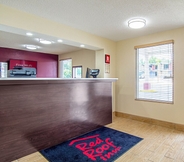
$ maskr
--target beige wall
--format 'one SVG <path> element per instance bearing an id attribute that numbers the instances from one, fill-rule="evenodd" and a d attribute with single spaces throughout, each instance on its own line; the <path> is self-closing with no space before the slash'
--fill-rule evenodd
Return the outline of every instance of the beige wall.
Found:
<path id="1" fill-rule="evenodd" d="M 104 78 L 104 64 L 105 66 L 104 62 L 100 61 L 103 60 L 104 56 L 104 50 L 99 50 L 97 51 L 96 52 L 96 57 L 95 64 L 96 68 L 100 69 L 99 77 L 102 78 Z"/>
<path id="2" fill-rule="evenodd" d="M 183 61 L 184 59 L 184 28 L 155 34 L 137 38 L 124 41 L 116 42 L 78 30 L 62 24 L 33 15 L 7 7 L 3 5 L 0 5 L 0 24 L 22 29 L 29 31 L 35 32 L 65 39 L 96 47 L 103 49 L 95 54 L 101 53 L 98 56 L 98 60 L 96 63 L 96 67 L 104 68 L 104 57 L 103 57 L 106 53 L 111 55 L 110 74 L 103 74 L 104 77 L 118 77 L 118 81 L 116 84 L 116 93 L 113 88 L 113 97 L 116 94 L 116 111 L 157 119 L 171 122 L 184 124 L 184 101 L 183 103 L 184 85 L 183 87 L 184 79 L 183 73 L 184 65 Z M 174 73 L 175 77 L 174 82 L 174 104 L 167 104 L 148 102 L 139 101 L 135 101 L 135 55 L 134 46 L 137 45 L 145 44 L 167 40 L 169 40 L 173 38 L 175 42 L 174 47 L 174 65 L 175 63 Z M 112 106 L 115 106 L 114 102 Z"/>
<path id="3" fill-rule="evenodd" d="M 72 66 L 82 66 L 82 77 L 85 78 L 86 76 L 86 71 L 87 67 L 93 69 L 91 68 L 95 68 L 95 51 L 89 50 L 79 50 L 81 51 L 72 52 L 64 54 L 59 55 L 59 60 L 61 60 L 71 58 L 72 60 Z"/>
<path id="4" fill-rule="evenodd" d="M 96 68 L 100 67 L 100 68 L 104 69 L 104 64 L 105 54 L 110 54 L 111 58 L 110 74 L 100 73 L 101 77 L 109 77 L 111 78 L 116 77 L 115 71 L 116 65 L 115 59 L 116 49 L 116 42 L 88 33 L 85 32 L 62 24 L 33 15 L 2 5 L 0 5 L 0 12 L 1 10 L 0 19 L 0 24 L 33 32 L 44 34 L 63 39 L 75 42 L 78 42 L 82 44 L 89 45 L 94 47 L 98 47 L 102 51 L 105 53 L 100 53 L 100 55 L 97 55 L 98 59 L 96 63 Z M 113 101 L 113 110 L 115 110 L 115 103 L 114 98 Z M 113 98 L 115 97 L 115 91 L 113 88 Z"/>
<path id="5" fill-rule="evenodd" d="M 25 30 L 28 31 L 44 34 L 63 39 L 75 42 L 79 42 L 79 43 L 95 47 L 98 47 L 99 49 L 103 49 L 104 53 L 103 52 L 104 57 L 101 57 L 101 60 L 97 60 L 104 64 L 104 61 L 105 53 L 107 53 L 111 55 L 111 66 L 112 64 L 110 71 L 112 72 L 108 75 L 105 76 L 108 77 L 115 77 L 115 60 L 116 46 L 116 42 L 85 32 L 53 21 L 46 19 L 33 15 L 2 5 L 0 5 L 0 12 L 1 10 L 0 19 L 0 24 Z"/>
<path id="6" fill-rule="evenodd" d="M 175 123 L 184 124 L 184 28 L 179 28 L 181 29 L 177 29 L 169 31 L 158 33 L 137 38 L 118 42 L 117 45 L 117 55 L 116 59 L 117 63 L 116 70 L 117 76 L 119 79 L 116 85 L 116 111 L 146 117 Z M 158 103 L 142 101 L 135 101 L 136 81 L 136 67 L 135 60 L 136 62 L 134 46 L 139 45 L 146 44 L 163 41 L 172 39 L 174 40 L 174 104 L 170 104 Z"/>

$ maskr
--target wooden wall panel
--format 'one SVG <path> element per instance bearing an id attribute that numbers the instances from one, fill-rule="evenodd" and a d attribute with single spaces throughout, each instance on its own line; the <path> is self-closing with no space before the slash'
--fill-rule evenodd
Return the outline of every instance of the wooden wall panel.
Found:
<path id="1" fill-rule="evenodd" d="M 0 152 L 0 162 L 6 162 L 14 160 L 31 153 L 60 143 L 69 139 L 88 132 L 95 129 L 112 122 L 112 109 L 111 82 L 78 82 L 59 84 L 60 83 L 55 84 L 54 81 L 49 84 L 46 83 L 42 84 L 38 82 L 31 84 L 13 84 L 12 80 L 12 84 L 4 85 L 0 85 Z"/>

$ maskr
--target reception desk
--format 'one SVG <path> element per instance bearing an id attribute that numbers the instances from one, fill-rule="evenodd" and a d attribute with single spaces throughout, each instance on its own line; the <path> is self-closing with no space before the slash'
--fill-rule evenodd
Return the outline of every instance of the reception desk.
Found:
<path id="1" fill-rule="evenodd" d="M 112 122 L 112 82 L 116 81 L 116 78 L 95 78 L 73 79 L 61 79 L 57 78 L 53 79 L 46 78 L 18 79 L 5 79 L 0 79 L 0 162 L 8 162 L 32 153 L 55 145 L 103 126 Z"/>

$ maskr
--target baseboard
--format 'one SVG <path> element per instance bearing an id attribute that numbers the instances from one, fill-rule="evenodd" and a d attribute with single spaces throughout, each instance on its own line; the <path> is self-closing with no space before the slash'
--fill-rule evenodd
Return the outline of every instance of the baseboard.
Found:
<path id="1" fill-rule="evenodd" d="M 115 116 L 120 117 L 126 118 L 139 121 L 151 124 L 165 127 L 175 129 L 180 131 L 184 131 L 184 125 L 180 124 L 173 123 L 159 120 L 149 118 L 133 115 L 120 112 L 114 112 L 115 114 Z"/>

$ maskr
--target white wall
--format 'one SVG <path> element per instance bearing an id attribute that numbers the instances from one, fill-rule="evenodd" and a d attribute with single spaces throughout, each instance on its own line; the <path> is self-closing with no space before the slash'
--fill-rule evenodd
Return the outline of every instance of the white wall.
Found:
<path id="1" fill-rule="evenodd" d="M 179 28 L 181 29 L 177 29 L 154 34 L 132 39 L 121 41 L 117 43 L 116 72 L 117 76 L 119 79 L 116 85 L 116 111 L 144 117 L 152 118 L 165 121 L 181 124 L 184 124 L 184 28 Z M 171 40 L 172 38 L 174 41 L 174 104 L 154 103 L 155 102 L 137 101 L 135 100 L 136 84 L 136 60 L 134 46 L 151 43 L 164 41 L 167 40 Z"/>

